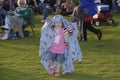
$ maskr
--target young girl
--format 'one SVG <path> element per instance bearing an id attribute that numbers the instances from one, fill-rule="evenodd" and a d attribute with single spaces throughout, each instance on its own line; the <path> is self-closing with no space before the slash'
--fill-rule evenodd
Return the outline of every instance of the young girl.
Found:
<path id="1" fill-rule="evenodd" d="M 41 35 L 40 44 L 40 51 L 39 55 L 42 56 L 42 60 L 41 62 L 44 66 L 48 72 L 50 74 L 54 74 L 55 71 L 55 76 L 61 76 L 60 71 L 61 73 L 60 69 L 62 65 L 63 74 L 64 73 L 70 73 L 74 71 L 73 62 L 74 61 L 76 60 L 81 61 L 82 59 L 82 54 L 80 49 L 79 44 L 77 40 L 77 36 L 78 32 L 76 25 L 77 24 L 71 23 L 70 23 L 60 15 L 57 15 L 55 16 L 51 19 L 46 20 L 45 24 L 42 28 L 41 33 L 42 31 Z"/>

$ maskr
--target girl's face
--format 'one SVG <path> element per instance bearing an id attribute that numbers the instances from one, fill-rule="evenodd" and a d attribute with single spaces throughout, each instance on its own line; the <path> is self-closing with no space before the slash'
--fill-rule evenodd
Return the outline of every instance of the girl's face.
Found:
<path id="1" fill-rule="evenodd" d="M 55 22 L 55 27 L 62 27 L 62 22 Z"/>
<path id="2" fill-rule="evenodd" d="M 72 26 L 72 24 L 69 24 L 68 27 L 71 28 Z"/>

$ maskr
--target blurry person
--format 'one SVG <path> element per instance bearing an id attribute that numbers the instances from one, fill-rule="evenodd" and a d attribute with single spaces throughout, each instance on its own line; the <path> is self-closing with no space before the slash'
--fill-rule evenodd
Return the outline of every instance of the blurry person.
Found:
<path id="1" fill-rule="evenodd" d="M 91 31 L 92 32 L 97 35 L 99 41 L 100 39 L 101 41 L 102 35 L 102 34 L 101 30 L 97 29 L 96 29 L 92 26 L 91 21 L 93 21 L 94 15 L 96 15 L 95 18 L 97 18 L 97 14 L 96 16 L 97 12 L 97 11 L 96 7 L 97 9 L 95 2 L 94 4 L 94 0 L 80 0 L 80 10 L 85 9 L 86 9 L 86 13 L 87 17 L 84 19 L 83 20 L 83 27 L 81 29 L 81 41 L 87 41 L 87 29 Z"/>
<path id="2" fill-rule="evenodd" d="M 29 24 L 29 19 L 28 21 L 29 15 L 30 13 L 28 8 L 26 6 L 26 0 L 18 0 L 17 2 L 18 6 L 15 10 L 15 11 L 8 13 L 8 14 L 5 18 L 5 25 L 1 27 L 8 29 L 3 32 L 5 32 L 4 36 L 0 38 L 1 40 L 5 40 L 9 38 L 10 36 L 10 32 L 13 28 L 12 23 L 13 20 L 19 23 L 19 27 L 18 27 L 20 34 L 19 32 L 20 36 L 20 37 L 24 37 L 23 30 L 24 30 L 24 26 Z"/>

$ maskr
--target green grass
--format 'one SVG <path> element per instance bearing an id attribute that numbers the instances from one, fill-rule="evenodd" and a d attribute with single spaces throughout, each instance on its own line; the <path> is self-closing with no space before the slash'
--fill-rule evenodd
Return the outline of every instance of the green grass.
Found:
<path id="1" fill-rule="evenodd" d="M 64 75 L 58 78 L 48 75 L 46 71 L 42 65 L 41 66 L 40 61 L 41 57 L 38 56 L 39 51 L 39 47 L 40 31 L 42 25 L 43 25 L 40 21 L 43 17 L 40 16 L 39 19 L 37 18 L 36 28 L 35 29 L 36 37 L 31 36 L 26 38 L 14 40 L 8 40 L 0 41 L 0 80 L 120 80 L 120 28 L 117 27 L 117 25 L 119 21 L 120 18 L 119 13 L 115 13 L 113 17 L 114 20 L 116 25 L 113 27 L 107 24 L 102 24 L 102 26 L 95 28 L 98 28 L 102 30 L 103 34 L 102 40 L 97 40 L 97 36 L 92 33 L 88 31 L 88 41 L 86 42 L 80 42 L 80 46 L 83 54 L 83 60 L 81 63 L 75 62 L 74 64 L 75 68 L 75 72 L 74 72 L 70 74 Z M 69 17 L 67 15 L 65 18 L 69 19 Z"/>

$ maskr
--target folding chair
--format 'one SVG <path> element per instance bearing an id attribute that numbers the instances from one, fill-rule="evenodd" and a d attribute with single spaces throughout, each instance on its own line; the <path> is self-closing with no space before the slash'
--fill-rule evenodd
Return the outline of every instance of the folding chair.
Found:
<path id="1" fill-rule="evenodd" d="M 35 33 L 33 28 L 35 28 L 35 17 L 34 19 L 35 14 L 33 10 L 30 8 L 28 8 L 30 12 L 29 11 L 30 15 L 29 14 L 30 17 L 29 18 L 30 22 L 28 26 L 30 26 L 31 29 L 34 36 L 35 36 Z"/>
<path id="2" fill-rule="evenodd" d="M 21 23 L 23 25 L 23 22 L 20 20 L 18 20 L 19 21 L 22 23 L 16 22 L 18 21 L 16 20 L 17 21 L 11 21 L 13 22 L 13 26 L 18 25 L 19 27 L 18 26 L 19 32 L 19 36 L 21 34 L 22 35 L 25 33 L 21 32 L 25 30 L 24 29 L 25 26 L 26 29 L 29 25 L 32 31 L 34 37 L 35 35 L 35 33 L 33 28 L 35 28 L 35 16 L 33 15 L 35 15 L 33 10 L 31 8 L 27 8 L 29 9 L 29 13 L 30 13 L 28 18 L 29 22 L 30 23 L 26 25 L 25 24 L 23 28 L 23 26 L 20 27 Z M 23 34 L 22 34 L 22 33 L 23 33 Z"/>

